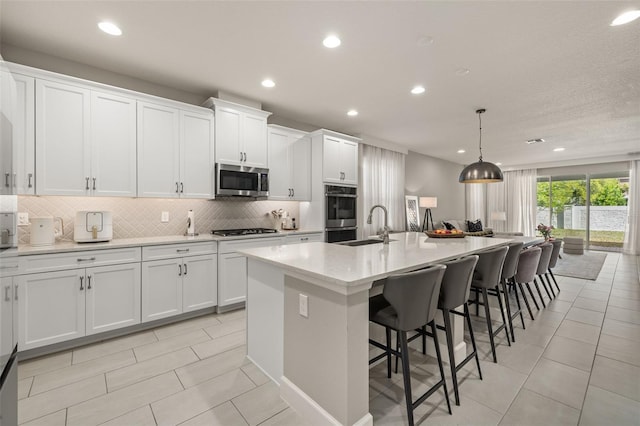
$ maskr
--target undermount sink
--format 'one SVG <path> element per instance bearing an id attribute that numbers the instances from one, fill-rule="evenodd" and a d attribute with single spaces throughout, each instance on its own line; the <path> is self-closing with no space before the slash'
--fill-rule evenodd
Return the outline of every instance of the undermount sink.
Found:
<path id="1" fill-rule="evenodd" d="M 353 247 L 365 245 L 375 244 L 379 244 L 383 242 L 381 239 L 367 239 L 363 240 L 358 240 L 342 242 L 341 242 L 337 244 L 345 245 Z M 396 241 L 391 239 L 390 239 L 389 241 Z"/>

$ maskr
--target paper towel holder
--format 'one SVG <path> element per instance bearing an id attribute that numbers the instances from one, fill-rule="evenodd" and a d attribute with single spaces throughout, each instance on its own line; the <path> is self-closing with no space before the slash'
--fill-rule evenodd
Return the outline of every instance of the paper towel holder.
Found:
<path id="1" fill-rule="evenodd" d="M 199 235 L 199 234 L 195 232 L 194 215 L 193 210 L 189 210 L 188 212 L 187 219 L 187 229 L 185 233 L 184 232 L 184 236 L 195 236 Z"/>

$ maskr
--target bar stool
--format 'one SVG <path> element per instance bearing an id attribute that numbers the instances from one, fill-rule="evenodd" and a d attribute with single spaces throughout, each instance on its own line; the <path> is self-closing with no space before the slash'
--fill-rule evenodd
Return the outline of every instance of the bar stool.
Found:
<path id="1" fill-rule="evenodd" d="M 549 263 L 548 272 L 553 280 L 559 294 L 560 291 L 559 287 L 552 270 L 556 265 L 559 257 L 562 244 L 562 240 L 554 240 L 550 242 L 553 244 L 553 249 Z M 549 285 L 551 286 L 548 276 L 547 277 L 548 282 L 549 280 Z M 546 272 L 545 275 L 546 277 Z"/>
<path id="2" fill-rule="evenodd" d="M 507 245 L 478 253 L 479 259 L 473 274 L 472 287 L 476 289 L 476 300 L 470 302 L 479 304 L 478 294 L 478 290 L 482 292 L 486 319 L 494 363 L 497 363 L 497 358 L 495 348 L 494 336 L 504 328 L 509 346 L 511 345 L 508 329 L 508 323 L 505 316 L 503 303 L 499 287 L 502 275 L 502 270 L 508 249 Z M 502 316 L 503 324 L 498 327 L 494 330 L 492 325 L 487 289 L 492 289 L 496 291 L 500 310 Z"/>
<path id="3" fill-rule="evenodd" d="M 513 324 L 513 320 L 519 313 L 522 318 L 519 300 L 516 287 L 514 286 L 516 300 L 518 308 L 517 312 L 513 313 L 511 311 L 511 306 L 508 294 L 508 284 L 512 283 L 514 276 L 515 276 L 520 252 L 523 248 L 524 244 L 523 242 L 513 242 L 508 245 L 508 250 L 502 270 L 501 283 L 507 312 L 507 316 L 511 333 L 512 342 L 515 342 L 515 337 Z M 524 322 L 521 317 L 522 321 L 524 328 Z"/>
<path id="4" fill-rule="evenodd" d="M 517 285 L 520 289 L 524 301 L 532 320 L 535 320 L 528 300 L 523 288 L 523 284 L 525 283 L 539 311 L 539 308 L 529 284 L 535 277 L 542 251 L 542 249 L 538 247 L 532 247 L 521 251 L 518 262 L 515 278 L 514 278 Z"/>
<path id="5" fill-rule="evenodd" d="M 434 319 L 437 309 L 438 297 L 445 269 L 445 265 L 436 265 L 429 268 L 403 274 L 389 276 L 386 280 L 382 294 L 370 298 L 369 305 L 369 320 L 385 327 L 387 341 L 385 345 L 370 339 L 371 344 L 386 352 L 369 361 L 370 364 L 382 358 L 387 357 L 388 376 L 390 376 L 390 358 L 391 354 L 401 357 L 405 396 L 409 425 L 414 425 L 413 411 L 417 407 L 442 386 L 450 415 L 451 410 Z M 430 325 L 434 342 L 441 379 L 414 402 L 412 398 L 409 359 L 407 340 L 407 332 L 420 328 L 424 325 Z M 392 348 L 390 342 L 390 330 L 397 331 L 400 344 L 400 352 Z"/>
<path id="6" fill-rule="evenodd" d="M 544 280 L 543 275 L 547 272 L 551 256 L 553 249 L 553 244 L 546 242 L 538 245 L 542 250 L 536 274 L 539 278 L 550 300 L 555 299 L 555 293 L 552 298 L 552 292 L 550 292 Z M 546 307 L 537 279 L 534 276 L 534 284 L 540 297 L 543 307 L 547 308 Z"/>
<path id="7" fill-rule="evenodd" d="M 460 405 L 457 376 L 457 372 L 472 359 L 475 358 L 480 379 L 482 380 L 482 374 L 468 306 L 469 293 L 474 269 L 478 261 L 478 255 L 473 255 L 445 263 L 446 269 L 442 283 L 438 304 L 438 308 L 443 311 L 444 327 L 438 325 L 437 328 L 444 330 L 446 337 L 456 405 Z M 451 322 L 450 314 L 462 316 L 466 319 L 473 351 L 468 355 L 460 363 L 456 365 L 453 349 L 453 330 Z M 460 312 L 455 309 L 460 306 L 463 306 L 465 312 Z M 423 350 L 425 336 L 423 334 Z"/>

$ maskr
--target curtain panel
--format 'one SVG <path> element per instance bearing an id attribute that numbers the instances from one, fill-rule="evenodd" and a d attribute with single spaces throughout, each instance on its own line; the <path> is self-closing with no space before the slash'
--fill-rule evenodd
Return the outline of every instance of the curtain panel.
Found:
<path id="1" fill-rule="evenodd" d="M 360 234 L 363 238 L 377 233 L 384 227 L 384 217 L 380 209 L 376 209 L 373 216 L 371 226 L 366 223 L 371 207 L 378 204 L 385 206 L 388 211 L 388 225 L 393 230 L 404 230 L 405 224 L 404 192 L 405 172 L 405 155 L 400 153 L 364 144 L 360 144 L 361 153 L 360 158 L 360 209 L 359 218 Z"/>
<path id="2" fill-rule="evenodd" d="M 625 232 L 625 239 L 623 249 L 624 254 L 640 255 L 640 160 L 632 160 L 631 165 L 629 182 L 628 207 L 628 220 Z"/>
<path id="3" fill-rule="evenodd" d="M 491 212 L 506 212 L 506 224 L 491 221 L 489 225 L 497 231 L 516 232 L 522 232 L 526 236 L 535 236 L 537 197 L 537 174 L 535 169 L 503 172 L 504 182 L 487 184 L 486 199 L 486 208 L 487 216 L 491 217 Z"/>

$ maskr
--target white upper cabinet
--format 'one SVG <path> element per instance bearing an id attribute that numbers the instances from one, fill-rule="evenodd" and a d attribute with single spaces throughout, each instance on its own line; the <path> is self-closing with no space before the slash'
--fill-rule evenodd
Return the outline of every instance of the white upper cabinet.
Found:
<path id="1" fill-rule="evenodd" d="M 358 144 L 357 142 L 344 139 L 337 137 L 325 135 L 323 139 L 323 181 L 329 183 L 333 183 L 349 185 L 358 185 Z"/>
<path id="2" fill-rule="evenodd" d="M 213 198 L 214 166 L 214 137 L 213 114 L 209 111 L 200 113 L 188 111 L 181 111 L 180 118 L 181 133 L 180 146 L 180 153 L 181 197 L 192 198 L 203 198 L 208 199 Z"/>
<path id="3" fill-rule="evenodd" d="M 311 140 L 307 133 L 275 125 L 269 125 L 268 136 L 268 145 L 269 183 L 269 199 L 278 200 L 289 200 L 306 201 L 311 199 L 310 185 L 311 181 Z"/>
<path id="4" fill-rule="evenodd" d="M 17 194 L 31 195 L 35 194 L 35 86 L 35 78 L 14 73 L 13 76 L 16 86 L 16 98 L 15 109 L 13 117 L 13 147 L 15 182 Z"/>
<path id="5" fill-rule="evenodd" d="M 215 112 L 215 136 L 216 146 L 215 159 L 217 163 L 267 168 L 267 118 L 271 113 L 257 109 L 214 98 L 210 98 L 204 103 L 204 107 L 213 108 Z"/>
<path id="6" fill-rule="evenodd" d="M 91 92 L 91 99 L 91 195 L 136 197 L 136 100 L 112 94 L 97 92 Z"/>
<path id="7" fill-rule="evenodd" d="M 157 197 L 178 198 L 180 189 L 179 166 L 179 109 L 143 102 L 138 102 L 137 150 L 138 154 L 138 197 Z"/>

